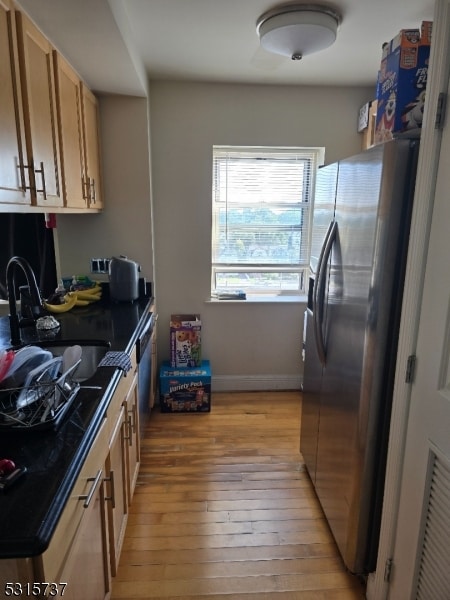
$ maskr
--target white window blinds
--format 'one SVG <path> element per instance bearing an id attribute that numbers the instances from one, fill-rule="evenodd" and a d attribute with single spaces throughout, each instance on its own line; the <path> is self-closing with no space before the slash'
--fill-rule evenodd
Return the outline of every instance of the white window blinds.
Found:
<path id="1" fill-rule="evenodd" d="M 298 293 L 304 291 L 304 281 L 309 258 L 308 254 L 310 222 L 310 210 L 314 176 L 317 167 L 319 150 L 314 148 L 244 148 L 215 146 L 213 150 L 213 172 L 212 291 L 231 288 L 253 293 Z"/>

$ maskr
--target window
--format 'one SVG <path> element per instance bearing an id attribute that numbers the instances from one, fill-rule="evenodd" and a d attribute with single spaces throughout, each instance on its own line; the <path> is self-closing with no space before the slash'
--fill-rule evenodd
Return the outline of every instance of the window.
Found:
<path id="1" fill-rule="evenodd" d="M 321 148 L 250 148 L 214 146 L 213 151 L 212 243 L 212 291 L 241 289 L 248 294 L 294 295 L 305 292 L 306 275 L 309 262 L 309 236 L 311 213 L 310 209 L 315 172 L 321 155 Z"/>

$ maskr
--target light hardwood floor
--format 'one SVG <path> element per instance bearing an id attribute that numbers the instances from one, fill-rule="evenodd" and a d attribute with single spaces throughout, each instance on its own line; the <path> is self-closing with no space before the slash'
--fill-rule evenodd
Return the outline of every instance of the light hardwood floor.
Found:
<path id="1" fill-rule="evenodd" d="M 112 590 L 113 600 L 149 599 L 156 600 L 359 600 L 365 596 L 358 580 L 346 572 L 316 498 L 299 453 L 299 438 L 301 394 L 296 392 L 213 393 L 211 414 L 163 414 L 155 407 L 143 443 L 139 480 L 131 508 L 119 568 Z"/>

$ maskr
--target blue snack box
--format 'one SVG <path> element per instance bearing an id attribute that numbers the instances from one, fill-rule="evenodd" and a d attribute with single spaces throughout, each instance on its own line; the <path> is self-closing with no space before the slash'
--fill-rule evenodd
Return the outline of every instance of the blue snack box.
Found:
<path id="1" fill-rule="evenodd" d="M 431 39 L 432 22 L 422 22 L 421 30 L 411 29 L 401 30 L 397 36 L 389 43 L 384 45 L 377 86 L 377 98 L 378 102 L 375 137 L 375 143 L 387 141 L 393 138 L 394 134 L 420 128 L 422 123 Z"/>
<path id="2" fill-rule="evenodd" d="M 160 368 L 160 404 L 161 412 L 189 412 L 193 413 L 206 412 L 210 412 L 211 408 L 211 370 L 209 361 L 204 360 L 200 367 L 186 368 L 177 368 L 171 367 L 169 361 L 164 361 Z"/>

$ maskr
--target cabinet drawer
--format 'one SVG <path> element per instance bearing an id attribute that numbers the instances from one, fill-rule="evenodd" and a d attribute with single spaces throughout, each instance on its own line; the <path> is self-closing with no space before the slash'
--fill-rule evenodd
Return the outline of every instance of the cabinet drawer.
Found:
<path id="1" fill-rule="evenodd" d="M 48 548 L 42 556 L 43 581 L 59 581 L 58 577 L 60 573 L 77 532 L 81 520 L 86 509 L 87 497 L 94 492 L 99 485 L 103 485 L 104 474 L 103 469 L 104 462 L 108 452 L 108 432 L 105 418 L 75 484 Z"/>

